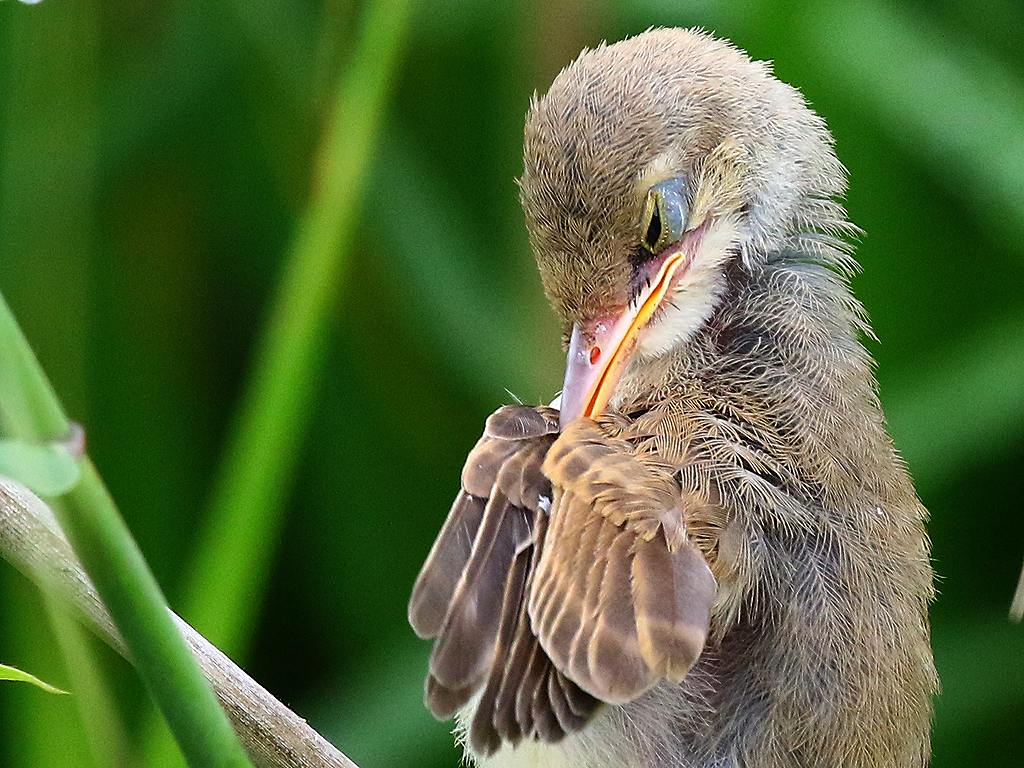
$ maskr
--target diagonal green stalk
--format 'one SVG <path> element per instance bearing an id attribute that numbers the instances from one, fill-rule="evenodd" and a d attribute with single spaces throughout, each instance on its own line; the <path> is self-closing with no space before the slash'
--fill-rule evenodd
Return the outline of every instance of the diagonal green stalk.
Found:
<path id="1" fill-rule="evenodd" d="M 343 285 L 368 165 L 377 143 L 377 133 L 408 20 L 410 3 L 405 0 L 375 0 L 366 7 L 350 67 L 339 80 L 315 171 L 313 196 L 299 224 L 229 441 L 223 465 L 214 485 L 207 525 L 201 533 L 194 564 L 186 584 L 184 616 L 231 657 L 243 655 L 255 619 L 303 435 L 310 420 L 314 388 L 322 359 L 331 310 Z"/>
<path id="2" fill-rule="evenodd" d="M 157 584 L 92 463 L 83 458 L 80 483 L 55 506 L 61 524 L 121 632 L 142 677 L 167 720 L 190 766 L 233 767 L 250 765 L 224 713 L 174 623 Z M 55 394 L 2 296 L 0 296 L 0 404 L 14 436 L 25 439 L 53 439 L 67 434 L 70 426 Z"/>

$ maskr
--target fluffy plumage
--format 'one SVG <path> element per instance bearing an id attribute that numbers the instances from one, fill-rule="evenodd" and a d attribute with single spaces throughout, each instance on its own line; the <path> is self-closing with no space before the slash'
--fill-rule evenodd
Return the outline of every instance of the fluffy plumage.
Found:
<path id="1" fill-rule="evenodd" d="M 637 230 L 645 189 L 671 175 L 690 178 L 690 226 L 705 225 L 691 268 L 676 284 L 669 304 L 652 319 L 605 415 L 574 421 L 559 435 L 557 411 L 507 407 L 492 416 L 463 473 L 463 488 L 416 584 L 409 618 L 419 634 L 434 638 L 427 703 L 439 717 L 460 713 L 472 752 L 483 766 L 635 766 L 666 768 L 925 767 L 932 699 L 937 686 L 928 639 L 927 606 L 933 595 L 924 510 L 885 429 L 868 355 L 859 338 L 871 330 L 847 282 L 855 264 L 844 238 L 856 231 L 835 199 L 846 184 L 825 126 L 796 92 L 730 45 L 693 30 L 656 30 L 582 54 L 531 107 L 526 126 L 522 200 L 545 291 L 567 326 L 627 303 L 635 290 Z"/>

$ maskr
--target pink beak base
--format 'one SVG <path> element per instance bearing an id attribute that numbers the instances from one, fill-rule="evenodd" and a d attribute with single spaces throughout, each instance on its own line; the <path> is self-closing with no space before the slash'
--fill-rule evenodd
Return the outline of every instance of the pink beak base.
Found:
<path id="1" fill-rule="evenodd" d="M 564 383 L 561 398 L 560 425 L 562 429 L 572 421 L 583 416 L 592 417 L 604 411 L 635 350 L 641 332 L 669 292 L 675 276 L 687 267 L 690 261 L 680 246 L 666 254 L 653 278 L 645 289 L 619 313 L 595 318 L 574 325 L 570 339 Z"/>

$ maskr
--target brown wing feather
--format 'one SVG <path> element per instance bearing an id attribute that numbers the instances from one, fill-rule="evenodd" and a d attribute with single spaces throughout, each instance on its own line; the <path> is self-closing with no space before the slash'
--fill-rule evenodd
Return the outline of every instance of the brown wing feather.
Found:
<path id="1" fill-rule="evenodd" d="M 470 726 L 469 737 L 471 747 L 477 754 L 492 754 L 500 745 L 503 734 L 496 728 L 494 717 L 498 694 L 507 662 L 522 604 L 531 553 L 528 548 L 523 548 L 516 554 L 509 572 L 502 608 L 502 615 L 495 654 L 486 685 Z"/>
<path id="2" fill-rule="evenodd" d="M 559 412 L 553 408 L 544 407 L 505 406 L 500 408 L 488 417 L 485 424 L 485 436 L 510 441 L 522 440 L 557 434 L 559 427 Z"/>
<path id="3" fill-rule="evenodd" d="M 485 755 L 525 737 L 553 742 L 584 726 L 603 701 L 614 704 L 633 700 L 660 679 L 681 680 L 702 650 L 716 585 L 700 553 L 687 542 L 679 488 L 670 468 L 635 455 L 630 444 L 614 435 L 624 419 L 580 420 L 558 437 L 558 413 L 551 409 L 508 406 L 492 415 L 464 467 L 461 490 L 417 580 L 409 606 L 410 623 L 421 637 L 436 637 L 426 689 L 427 706 L 439 717 L 449 717 L 479 696 L 468 734 L 472 751 Z"/>
<path id="4" fill-rule="evenodd" d="M 539 678 L 538 683 L 533 695 L 531 711 L 536 737 L 543 741 L 550 743 L 555 743 L 561 740 L 566 734 L 565 730 L 561 727 L 549 695 L 551 678 L 558 673 L 547 658 L 543 662 L 543 671 Z"/>
<path id="5" fill-rule="evenodd" d="M 636 613 L 636 625 L 642 654 L 649 668 L 658 676 L 680 682 L 699 657 L 707 637 L 711 607 L 716 591 L 716 583 L 704 558 L 693 546 L 687 544 L 671 553 L 664 541 L 656 538 L 650 541 L 638 540 L 632 564 L 633 599 Z"/>
<path id="6" fill-rule="evenodd" d="M 557 677 L 558 682 L 563 691 L 566 701 L 571 712 L 577 719 L 569 722 L 568 730 L 576 730 L 582 727 L 602 703 L 580 688 L 560 672 Z"/>
<path id="7" fill-rule="evenodd" d="M 507 734 L 509 740 L 514 742 L 523 736 L 532 732 L 532 722 L 524 722 L 517 716 L 516 702 L 537 645 L 537 639 L 530 623 L 525 599 L 520 602 L 514 637 L 502 673 L 502 682 L 496 695 L 493 722 L 499 733 Z M 537 551 L 543 547 L 549 520 L 546 515 L 537 515 L 534 529 L 534 542 L 530 566 L 523 594 L 529 594 L 536 572 L 534 559 Z"/>
<path id="8" fill-rule="evenodd" d="M 576 729 L 571 727 L 574 717 L 570 709 L 564 693 L 558 681 L 560 673 L 552 666 L 546 680 L 546 700 L 558 729 L 564 734 Z"/>
<path id="9" fill-rule="evenodd" d="M 452 717 L 461 710 L 472 697 L 474 692 L 474 688 L 453 689 L 445 687 L 432 675 L 428 673 L 425 689 L 425 701 L 428 708 L 434 716 L 440 719 L 446 719 Z"/>
<path id="10" fill-rule="evenodd" d="M 589 676 L 589 663 L 587 654 L 594 621 L 597 615 L 601 584 L 604 578 L 608 563 L 608 555 L 611 544 L 620 529 L 600 518 L 595 527 L 598 533 L 593 546 L 593 557 L 584 581 L 584 593 L 583 616 L 569 651 L 567 671 L 574 679 L 582 679 Z"/>
<path id="11" fill-rule="evenodd" d="M 630 555 L 635 536 L 626 531 L 620 531 L 615 537 L 608 552 L 608 563 L 601 583 L 596 616 L 588 628 L 589 640 L 586 651 L 588 679 L 579 681 L 581 686 L 602 700 L 618 704 L 633 700 L 657 681 L 641 657 L 636 631 L 636 622 L 630 590 Z"/>
<path id="12" fill-rule="evenodd" d="M 420 638 L 435 638 L 441 630 L 456 587 L 468 562 L 484 511 L 485 500 L 462 491 L 458 495 L 444 524 L 423 566 L 414 587 L 408 610 L 409 623 Z"/>
<path id="13" fill-rule="evenodd" d="M 537 580 L 528 597 L 529 612 L 541 645 L 557 667 L 593 697 L 613 704 L 632 701 L 662 678 L 680 681 L 703 650 L 716 584 L 701 554 L 686 541 L 679 488 L 671 469 L 651 458 L 644 460 L 633 453 L 628 442 L 609 436 L 596 421 L 580 420 L 569 426 L 548 452 L 543 467 L 555 489 L 550 540 L 539 558 Z"/>
<path id="14" fill-rule="evenodd" d="M 501 615 L 502 600 L 508 575 L 516 550 L 529 539 L 530 528 L 522 510 L 511 506 L 500 491 L 495 491 L 487 503 L 471 555 L 453 596 L 449 610 L 430 659 L 430 673 L 448 688 L 463 688 L 480 684 L 485 678 L 491 666 Z"/>
<path id="15" fill-rule="evenodd" d="M 557 505 L 548 539 L 548 544 L 540 554 L 537 581 L 530 598 L 530 617 L 539 636 L 548 638 L 549 645 L 557 648 L 568 647 L 580 621 L 582 592 L 578 587 L 582 580 L 578 575 L 585 572 L 586 565 L 583 560 L 582 545 L 588 523 L 591 527 L 597 522 L 590 514 L 573 514 L 574 507 L 571 494 L 556 494 Z M 553 660 L 564 670 L 564 659 L 554 656 Z"/>

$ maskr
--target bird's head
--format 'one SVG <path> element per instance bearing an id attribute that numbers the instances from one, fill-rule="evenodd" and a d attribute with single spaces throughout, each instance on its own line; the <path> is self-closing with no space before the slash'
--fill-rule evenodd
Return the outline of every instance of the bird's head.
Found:
<path id="1" fill-rule="evenodd" d="M 557 76 L 546 95 L 533 101 L 526 121 L 521 196 L 529 234 L 547 296 L 564 324 L 569 355 L 561 403 L 563 425 L 579 416 L 598 414 L 612 398 L 623 374 L 677 351 L 708 321 L 727 296 L 729 269 L 752 270 L 803 234 L 815 232 L 817 215 L 835 214 L 833 197 L 844 190 L 844 171 L 833 154 L 829 132 L 796 91 L 774 78 L 766 65 L 701 31 L 661 29 L 585 52 Z"/>

